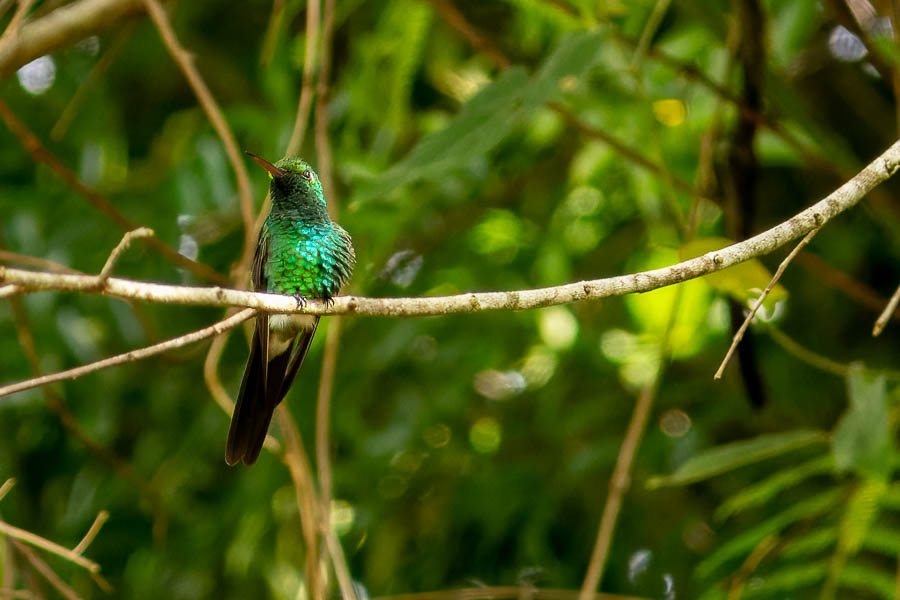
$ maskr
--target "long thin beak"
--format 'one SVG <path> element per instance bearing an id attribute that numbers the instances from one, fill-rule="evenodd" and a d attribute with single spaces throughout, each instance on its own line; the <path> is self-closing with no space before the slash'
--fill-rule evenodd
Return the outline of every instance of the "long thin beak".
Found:
<path id="1" fill-rule="evenodd" d="M 279 168 L 262 158 L 249 152 L 245 152 L 248 156 L 270 173 L 272 177 L 280 177 L 288 173 L 286 170 Z"/>

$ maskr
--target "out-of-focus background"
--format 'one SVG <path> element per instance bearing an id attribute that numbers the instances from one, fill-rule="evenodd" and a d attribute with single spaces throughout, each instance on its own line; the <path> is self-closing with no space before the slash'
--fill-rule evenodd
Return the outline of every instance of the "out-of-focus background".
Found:
<path id="1" fill-rule="evenodd" d="M 823 229 L 789 267 L 719 382 L 712 379 L 737 325 L 788 249 L 716 276 L 645 294 L 538 310 L 408 319 L 342 318 L 330 403 L 331 523 L 359 593 L 370 597 L 487 586 L 572 590 L 553 597 L 573 598 L 585 579 L 604 510 L 616 533 L 600 535 L 599 591 L 641 598 L 897 598 L 900 485 L 895 483 L 900 325 L 895 317 L 877 339 L 871 327 L 900 282 L 900 210 L 896 183 L 889 182 Z M 412 296 L 547 286 L 662 267 L 768 229 L 829 193 L 897 139 L 900 84 L 900 7 L 888 0 L 652 0 L 214 1 L 165 3 L 174 30 L 221 109 L 239 147 L 275 161 L 283 155 L 295 128 L 311 20 L 330 61 L 317 96 L 320 51 L 310 59 L 310 110 L 299 155 L 334 174 L 327 196 L 356 245 L 358 264 L 346 294 Z M 203 376 L 209 340 L 153 358 L 0 398 L 0 481 L 17 480 L 0 504 L 1 520 L 72 548 L 103 509 L 110 517 L 86 551 L 115 591 L 103 592 L 82 567 L 37 549 L 38 555 L 82 598 L 308 598 L 307 546 L 290 471 L 269 451 L 251 468 L 228 468 L 222 460 L 228 421 Z M 140 2 L 121 0 L 0 1 L 0 53 L 0 232 L 3 264 L 97 273 L 126 229 L 89 191 L 72 189 L 74 177 L 133 223 L 153 228 L 157 239 L 220 274 L 204 278 L 137 240 L 116 265 L 117 276 L 179 284 L 247 283 L 231 273 L 246 243 L 236 173 L 219 137 Z M 0 385 L 98 360 L 206 326 L 224 316 L 222 309 L 123 302 L 98 296 L 53 292 L 0 299 Z M 330 319 L 324 321 L 287 402 L 314 466 L 316 401 Z M 26 597 L 58 597 L 16 545 L 3 543 L 3 587 Z M 229 335 L 216 370 L 228 395 L 235 395 L 247 354 L 247 329 Z M 60 16 L 87 26 L 44 55 L 27 56 L 28 44 L 43 35 L 34 25 Z M 265 173 L 244 157 L 257 216 L 268 188 Z M 318 549 L 331 596 L 339 594 L 323 544 Z M 82 12 L 104 4 L 105 20 Z M 636 446 L 622 445 L 630 422 Z M 611 488 L 617 457 L 624 468 Z"/>

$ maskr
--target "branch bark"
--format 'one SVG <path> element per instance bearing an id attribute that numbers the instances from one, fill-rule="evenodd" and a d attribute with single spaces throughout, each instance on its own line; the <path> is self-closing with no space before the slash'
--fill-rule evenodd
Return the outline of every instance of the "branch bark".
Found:
<path id="1" fill-rule="evenodd" d="M 40 18 L 22 25 L 17 34 L 0 47 L 0 80 L 7 78 L 19 68 L 37 58 L 61 48 L 70 46 L 85 38 L 115 26 L 120 26 L 125 19 L 135 17 L 143 12 L 141 0 L 80 0 L 59 8 Z"/>
<path id="2" fill-rule="evenodd" d="M 572 283 L 552 287 L 514 291 L 469 293 L 447 296 L 408 298 L 376 298 L 340 295 L 330 304 L 314 299 L 301 306 L 294 297 L 213 287 L 176 286 L 112 278 L 99 290 L 95 276 L 43 273 L 0 266 L 0 283 L 14 284 L 28 291 L 45 291 L 49 290 L 100 293 L 114 297 L 172 304 L 218 306 L 240 306 L 273 312 L 327 315 L 346 315 L 406 317 L 464 314 L 492 310 L 523 310 L 646 291 L 682 282 L 724 269 L 767 253 L 820 227 L 842 212 L 857 204 L 872 189 L 895 174 L 900 165 L 900 142 L 895 142 L 892 146 L 852 178 L 824 199 L 787 220 L 749 239 L 671 266 L 638 273 Z"/>

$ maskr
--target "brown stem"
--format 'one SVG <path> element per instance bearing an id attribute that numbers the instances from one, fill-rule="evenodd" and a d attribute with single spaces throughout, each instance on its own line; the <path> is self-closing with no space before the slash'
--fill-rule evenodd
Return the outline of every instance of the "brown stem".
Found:
<path id="1" fill-rule="evenodd" d="M 46 148 L 41 142 L 18 118 L 0 98 L 0 117 L 19 140 L 24 149 L 29 153 L 34 161 L 45 165 L 71 189 L 124 230 L 129 231 L 137 229 L 138 225 L 123 215 L 103 196 L 81 182 L 73 171 L 67 167 Z M 189 259 L 156 238 L 149 238 L 146 243 L 156 250 L 171 263 L 186 269 L 206 280 L 221 285 L 228 285 L 228 279 L 207 266 Z"/>
<path id="2" fill-rule="evenodd" d="M 244 226 L 244 244 L 243 257 L 252 256 L 255 241 L 253 205 L 253 197 L 250 182 L 244 162 L 232 132 L 219 107 L 194 64 L 193 58 L 179 42 L 164 10 L 157 0 L 143 0 L 146 10 L 155 24 L 171 56 L 184 74 L 209 120 L 222 142 L 229 160 L 235 173 L 240 201 L 240 210 Z"/>

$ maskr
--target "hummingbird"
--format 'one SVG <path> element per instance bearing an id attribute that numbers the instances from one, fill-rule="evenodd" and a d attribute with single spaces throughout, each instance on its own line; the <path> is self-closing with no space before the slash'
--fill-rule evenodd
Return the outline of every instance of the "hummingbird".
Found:
<path id="1" fill-rule="evenodd" d="M 259 234 L 251 267 L 251 279 L 253 290 L 294 296 L 301 307 L 310 297 L 330 301 L 350 277 L 355 261 L 355 253 L 350 235 L 330 219 L 320 179 L 310 165 L 300 158 L 285 158 L 273 164 L 253 154 L 246 154 L 265 169 L 270 177 L 271 210 Z M 248 359 L 231 422 L 226 446 L 225 461 L 232 466 L 242 460 L 247 465 L 254 464 L 261 450 L 274 410 L 285 396 L 307 355 L 319 321 L 318 315 L 263 313 L 257 316 Z"/>

